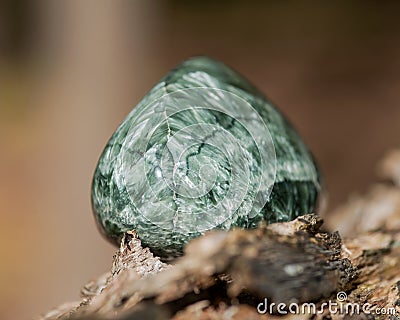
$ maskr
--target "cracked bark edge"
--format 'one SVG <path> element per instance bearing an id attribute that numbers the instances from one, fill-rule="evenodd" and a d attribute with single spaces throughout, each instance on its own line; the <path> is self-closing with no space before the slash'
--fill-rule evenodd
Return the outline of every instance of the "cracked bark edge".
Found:
<path id="1" fill-rule="evenodd" d="M 91 290 L 86 289 L 82 302 L 70 312 L 41 319 L 80 319 L 91 318 L 114 319 L 143 309 L 141 300 L 163 306 L 165 314 L 175 315 L 183 309 L 202 300 L 208 301 L 214 306 L 217 301 L 229 306 L 233 303 L 253 306 L 264 297 L 280 302 L 319 300 L 340 289 L 350 287 L 357 274 L 348 257 L 342 257 L 342 244 L 338 233 L 317 232 L 323 221 L 317 215 L 307 215 L 290 222 L 275 224 L 251 230 L 214 231 L 194 240 L 187 246 L 184 256 L 176 260 L 172 266 L 162 262 L 146 248 L 142 248 L 139 240 L 134 232 L 127 233 L 121 243 L 121 247 L 114 258 L 112 272 L 90 286 Z"/>

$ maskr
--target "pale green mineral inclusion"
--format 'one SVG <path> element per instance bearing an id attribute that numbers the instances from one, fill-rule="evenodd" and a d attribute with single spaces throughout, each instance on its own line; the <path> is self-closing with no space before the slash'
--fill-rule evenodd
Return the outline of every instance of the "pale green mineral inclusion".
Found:
<path id="1" fill-rule="evenodd" d="M 126 230 L 135 230 L 143 244 L 162 257 L 172 257 L 181 254 L 184 246 L 189 240 L 211 229 L 254 228 L 263 220 L 269 223 L 292 220 L 297 216 L 314 212 L 320 187 L 318 171 L 312 157 L 299 136 L 285 119 L 257 89 L 241 76 L 220 62 L 204 57 L 187 60 L 172 71 L 155 86 L 131 112 L 110 139 L 101 156 L 93 178 L 92 191 L 93 210 L 100 229 L 111 242 L 117 243 Z"/>

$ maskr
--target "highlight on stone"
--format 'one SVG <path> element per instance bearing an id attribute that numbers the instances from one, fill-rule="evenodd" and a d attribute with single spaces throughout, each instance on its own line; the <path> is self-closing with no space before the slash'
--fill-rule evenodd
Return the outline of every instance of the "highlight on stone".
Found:
<path id="1" fill-rule="evenodd" d="M 292 220 L 298 216 L 314 212 L 320 190 L 320 176 L 312 156 L 298 134 L 279 111 L 254 87 L 240 75 L 220 62 L 203 56 L 185 61 L 160 80 L 129 114 L 110 139 L 100 158 L 93 178 L 92 191 L 92 202 L 95 218 L 102 233 L 112 242 L 118 244 L 125 231 L 134 230 L 144 245 L 161 257 L 174 257 L 182 254 L 183 248 L 188 241 L 212 229 L 255 228 L 261 222 L 272 223 Z"/>

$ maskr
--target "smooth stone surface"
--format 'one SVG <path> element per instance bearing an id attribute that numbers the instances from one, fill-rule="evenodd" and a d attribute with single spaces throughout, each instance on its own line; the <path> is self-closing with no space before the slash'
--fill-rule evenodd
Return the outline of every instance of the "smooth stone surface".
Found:
<path id="1" fill-rule="evenodd" d="M 270 102 L 244 78 L 221 63 L 204 57 L 187 60 L 162 79 L 131 112 L 110 139 L 101 156 L 93 178 L 92 191 L 92 202 L 94 214 L 101 231 L 112 242 L 117 243 L 125 231 L 135 229 L 143 244 L 162 257 L 171 257 L 181 255 L 185 243 L 211 229 L 254 228 L 263 220 L 269 223 L 291 220 L 300 215 L 314 212 L 320 188 L 318 170 L 309 152 L 299 136 L 292 127 Z"/>

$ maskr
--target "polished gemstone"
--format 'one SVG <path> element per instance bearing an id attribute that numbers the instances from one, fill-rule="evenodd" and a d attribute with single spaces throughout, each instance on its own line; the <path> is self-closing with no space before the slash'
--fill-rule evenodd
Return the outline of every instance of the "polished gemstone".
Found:
<path id="1" fill-rule="evenodd" d="M 315 212 L 320 187 L 318 170 L 311 155 L 300 137 L 282 115 L 263 95 L 241 76 L 223 64 L 209 58 L 201 57 L 187 60 L 169 73 L 148 93 L 130 113 L 113 135 L 102 153 L 93 178 L 92 193 L 93 211 L 100 229 L 110 241 L 117 243 L 126 230 L 135 230 L 143 244 L 162 257 L 171 257 L 181 255 L 185 243 L 211 229 L 254 228 L 262 221 L 269 223 L 291 220 L 300 215 Z"/>

